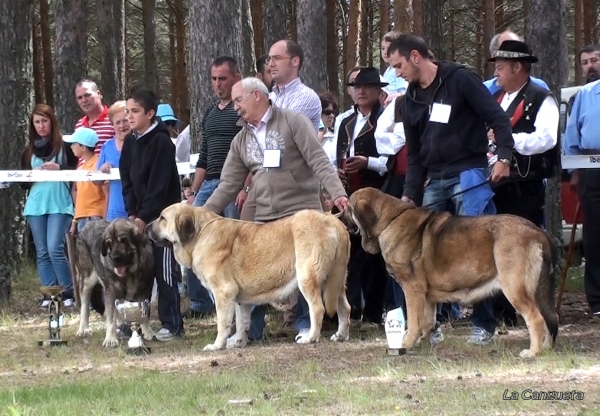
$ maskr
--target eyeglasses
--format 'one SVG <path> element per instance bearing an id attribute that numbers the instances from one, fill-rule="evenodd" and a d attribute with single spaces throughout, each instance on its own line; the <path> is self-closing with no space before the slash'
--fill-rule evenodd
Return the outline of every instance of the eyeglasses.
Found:
<path id="1" fill-rule="evenodd" d="M 323 110 L 322 113 L 323 114 L 327 116 L 332 115 L 332 114 L 337 115 L 335 111 L 333 110 L 325 109 L 327 110 Z"/>
<path id="2" fill-rule="evenodd" d="M 265 61 L 266 64 L 270 64 L 272 60 L 275 64 L 276 63 L 284 59 L 290 59 L 293 57 L 289 56 L 285 56 L 276 55 L 272 56 L 268 56 Z"/>
<path id="3" fill-rule="evenodd" d="M 235 98 L 233 101 L 235 104 L 239 104 L 247 97 L 253 94 L 256 91 L 252 91 L 240 97 Z"/>

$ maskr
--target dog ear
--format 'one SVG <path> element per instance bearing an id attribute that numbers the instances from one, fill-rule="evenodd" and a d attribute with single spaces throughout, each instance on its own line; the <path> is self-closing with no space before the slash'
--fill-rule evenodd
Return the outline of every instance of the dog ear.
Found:
<path id="1" fill-rule="evenodd" d="M 372 229 L 376 223 L 377 218 L 373 209 L 369 201 L 363 198 L 358 200 L 355 204 L 353 208 L 353 212 L 355 216 L 359 223 L 358 226 L 364 231 L 370 235 Z"/>
<path id="2" fill-rule="evenodd" d="M 176 225 L 176 232 L 178 233 L 180 242 L 183 245 L 185 245 L 192 240 L 196 233 L 196 228 L 194 218 L 190 213 L 183 213 L 177 216 Z"/>

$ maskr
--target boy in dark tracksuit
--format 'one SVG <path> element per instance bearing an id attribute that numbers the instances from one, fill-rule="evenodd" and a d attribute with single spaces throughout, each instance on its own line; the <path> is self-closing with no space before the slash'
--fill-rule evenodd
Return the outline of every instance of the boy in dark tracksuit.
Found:
<path id="1" fill-rule="evenodd" d="M 137 88 L 130 92 L 127 101 L 128 120 L 133 132 L 127 136 L 123 145 L 119 169 L 123 188 L 123 195 L 128 216 L 144 231 L 147 224 L 158 218 L 162 210 L 172 204 L 180 202 L 181 191 L 175 156 L 175 147 L 170 138 L 167 126 L 155 117 L 158 104 L 157 96 L 148 89 Z M 180 306 L 180 295 L 178 289 L 181 273 L 171 248 L 159 247 L 153 243 L 155 266 L 155 275 L 158 287 L 158 315 L 163 327 L 155 335 L 158 341 L 168 341 L 183 334 L 183 322 Z"/>

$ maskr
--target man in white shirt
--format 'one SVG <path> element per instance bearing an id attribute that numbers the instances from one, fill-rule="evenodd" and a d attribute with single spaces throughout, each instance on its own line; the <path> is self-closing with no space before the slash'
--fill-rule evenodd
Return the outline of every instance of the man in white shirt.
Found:
<path id="1" fill-rule="evenodd" d="M 557 145 L 559 114 L 557 102 L 549 91 L 533 82 L 530 76 L 531 66 L 537 60 L 526 43 L 516 40 L 506 40 L 500 46 L 494 57 L 489 60 L 495 64 L 495 75 L 497 84 L 501 89 L 493 95 L 511 120 L 514 145 L 513 156 L 510 165 L 510 177 L 494 188 L 495 195 L 493 199 L 498 214 L 511 214 L 526 218 L 541 227 L 544 222 L 545 189 L 544 180 L 554 175 L 559 156 Z M 491 300 L 488 299 L 474 305 L 472 320 L 474 327 L 470 342 L 479 345 L 484 345 L 490 342 L 496 325 L 496 319 L 493 313 Z M 505 307 L 496 308 L 508 324 L 516 324 L 516 316 L 507 302 Z M 490 130 L 487 134 L 493 148 L 495 140 L 494 131 Z M 495 162 L 492 151 L 490 155 L 490 165 Z"/>

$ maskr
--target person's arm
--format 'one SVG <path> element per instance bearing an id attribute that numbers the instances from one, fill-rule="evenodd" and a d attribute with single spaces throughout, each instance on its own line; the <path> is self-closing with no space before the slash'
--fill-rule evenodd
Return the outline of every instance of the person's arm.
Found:
<path id="1" fill-rule="evenodd" d="M 395 112 L 396 100 L 388 105 L 378 119 L 375 132 L 376 146 L 378 154 L 390 156 L 396 154 L 404 147 L 406 140 L 402 121 L 396 124 L 395 119 Z"/>
<path id="2" fill-rule="evenodd" d="M 243 150 L 240 143 L 245 130 L 241 130 L 234 138 L 233 140 L 221 173 L 219 184 L 207 201 L 204 207 L 216 213 L 221 214 L 228 204 L 236 200 L 236 197 L 244 185 L 244 181 L 248 178 L 249 170 L 241 157 Z"/>
<path id="3" fill-rule="evenodd" d="M 191 147 L 190 128 L 189 124 L 178 136 L 176 142 L 176 159 L 181 162 L 189 162 L 190 158 Z"/>
<path id="4" fill-rule="evenodd" d="M 207 137 L 205 137 L 204 132 L 205 131 L 203 128 L 203 136 L 200 150 L 198 159 L 196 165 L 196 171 L 194 176 L 194 180 L 191 188 L 192 192 L 197 193 L 200 189 L 206 177 L 207 169 L 208 143 Z"/>
<path id="5" fill-rule="evenodd" d="M 130 176 L 131 164 L 131 148 L 135 138 L 128 136 L 125 140 L 122 149 L 119 165 L 119 170 L 122 187 L 122 193 L 125 204 L 125 207 L 129 217 L 137 217 L 137 202 Z"/>
<path id="6" fill-rule="evenodd" d="M 319 130 L 319 126 L 321 121 L 321 117 L 322 109 L 320 100 L 316 94 L 310 94 L 310 96 L 307 96 L 303 99 L 293 103 L 290 109 L 302 114 L 308 118 L 311 122 L 314 128 L 316 134 Z M 315 139 L 317 138 L 315 133 Z"/>
<path id="7" fill-rule="evenodd" d="M 581 90 L 576 96 L 573 105 L 570 116 L 568 119 L 563 139 L 565 154 L 568 155 L 578 155 L 582 154 L 580 145 L 581 141 L 580 123 L 579 121 L 581 110 L 582 95 Z"/>
<path id="8" fill-rule="evenodd" d="M 291 116 L 290 125 L 292 132 L 292 137 L 298 149 L 305 161 L 319 181 L 331 196 L 333 201 L 340 197 L 346 197 L 347 194 L 337 173 L 336 169 L 332 166 L 326 153 L 316 139 L 316 133 L 311 127 L 310 121 L 304 116 L 300 114 Z"/>
<path id="9" fill-rule="evenodd" d="M 174 152 L 174 147 L 170 138 L 167 134 L 160 133 L 151 139 L 152 145 L 151 154 L 149 155 L 152 160 L 150 171 L 148 177 L 147 189 L 140 207 L 137 217 L 147 224 L 159 216 L 161 211 L 164 207 L 164 200 L 165 196 L 171 194 L 172 181 L 171 172 L 177 172 L 177 167 Z"/>
<path id="10" fill-rule="evenodd" d="M 543 102 L 539 109 L 534 123 L 535 131 L 528 133 L 513 133 L 513 137 L 515 145 L 515 150 L 522 155 L 531 155 L 540 154 L 555 147 L 557 143 L 559 116 L 559 110 L 555 100 L 550 94 Z"/>

